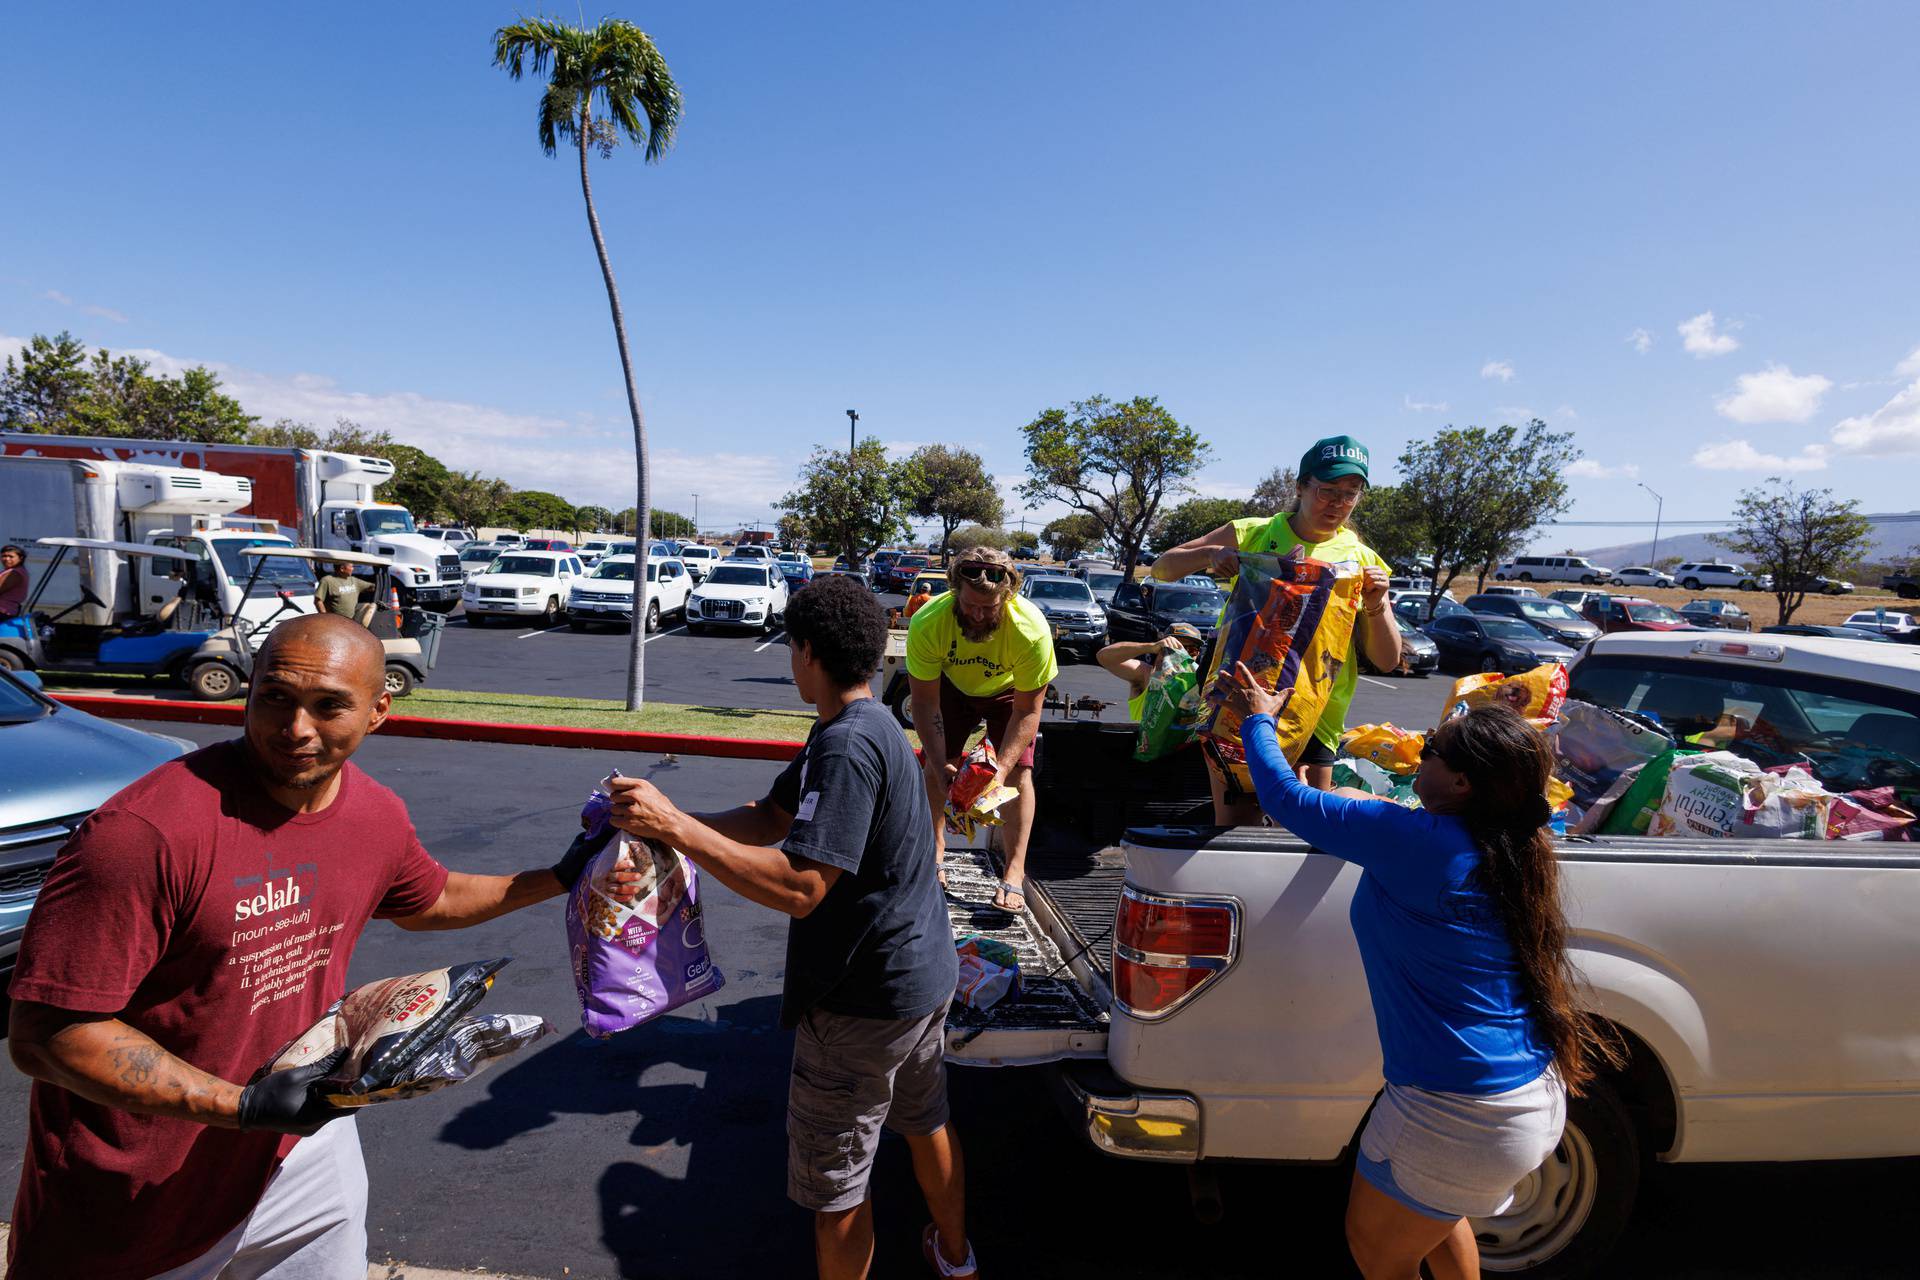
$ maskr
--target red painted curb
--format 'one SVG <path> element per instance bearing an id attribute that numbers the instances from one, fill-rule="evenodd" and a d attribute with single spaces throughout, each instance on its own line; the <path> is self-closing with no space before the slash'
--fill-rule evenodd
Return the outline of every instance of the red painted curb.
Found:
<path id="1" fill-rule="evenodd" d="M 682 754 L 725 758 L 788 761 L 799 754 L 802 743 L 776 740 L 734 739 L 694 735 L 483 722 L 391 715 L 377 732 L 387 736 L 572 748 Z M 54 699 L 84 712 L 110 718 L 232 725 L 242 724 L 244 710 L 242 704 L 120 697 L 108 695 L 49 693 Z"/>

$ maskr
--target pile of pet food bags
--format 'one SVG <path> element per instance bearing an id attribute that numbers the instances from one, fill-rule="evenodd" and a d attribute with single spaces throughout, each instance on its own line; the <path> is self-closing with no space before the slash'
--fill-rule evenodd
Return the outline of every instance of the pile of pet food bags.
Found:
<path id="1" fill-rule="evenodd" d="M 1678 741 L 1657 721 L 1568 698 L 1566 670 L 1554 663 L 1516 675 L 1480 674 L 1461 678 L 1442 711 L 1442 722 L 1472 706 L 1497 701 L 1512 706 L 1548 735 L 1556 758 L 1549 793 L 1554 829 L 1564 834 L 1875 840 L 1920 840 L 1913 807 L 1920 792 L 1888 786 L 1838 793 L 1828 790 L 1803 763 L 1765 766 L 1732 751 L 1712 749 L 1711 742 Z M 1426 735 L 1383 724 L 1348 729 L 1334 773 L 1336 782 L 1417 807 L 1411 786 Z"/>

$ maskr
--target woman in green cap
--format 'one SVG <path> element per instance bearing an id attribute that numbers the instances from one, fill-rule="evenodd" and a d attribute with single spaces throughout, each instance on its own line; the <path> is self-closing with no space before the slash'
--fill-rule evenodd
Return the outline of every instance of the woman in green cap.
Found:
<path id="1" fill-rule="evenodd" d="M 1296 508 L 1270 516 L 1237 519 L 1161 555 L 1152 568 L 1154 578 L 1173 581 L 1192 573 L 1206 573 L 1225 580 L 1222 588 L 1231 594 L 1243 552 L 1285 555 L 1298 546 L 1304 555 L 1323 561 L 1357 563 L 1363 571 L 1362 613 L 1321 721 L 1296 764 L 1300 778 L 1320 790 L 1332 789 L 1332 764 L 1357 683 L 1359 652 L 1379 671 L 1394 671 L 1400 664 L 1400 634 L 1388 604 L 1389 566 L 1347 523 L 1368 487 L 1369 450 L 1355 438 L 1343 435 L 1318 440 L 1305 452 L 1298 467 Z M 1260 822 L 1259 804 L 1223 768 L 1211 767 L 1216 821 L 1224 825 Z"/>

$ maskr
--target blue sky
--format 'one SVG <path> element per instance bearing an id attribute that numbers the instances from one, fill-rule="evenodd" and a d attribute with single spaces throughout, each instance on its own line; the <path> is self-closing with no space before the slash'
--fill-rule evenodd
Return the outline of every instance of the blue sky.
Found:
<path id="1" fill-rule="evenodd" d="M 1156 395 L 1215 446 L 1201 491 L 1232 495 L 1324 433 L 1351 432 L 1373 447 L 1377 469 L 1435 427 L 1538 416 L 1575 432 L 1588 457 L 1573 478 L 1578 520 L 1650 518 L 1657 488 L 1671 520 L 1725 515 L 1739 489 L 1782 471 L 1884 510 L 1909 510 L 1920 465 L 1920 171 L 1913 165 L 1915 7 L 1909 4 L 1509 6 L 685 4 L 615 8 L 654 34 L 686 93 L 679 145 L 657 166 L 627 149 L 593 165 L 597 196 L 636 343 L 662 506 L 685 508 L 700 490 L 702 523 L 764 518 L 811 444 L 844 442 L 848 406 L 888 443 L 974 446 L 1009 485 L 1020 473 L 1018 427 L 1044 408 L 1093 394 Z M 517 484 L 622 506 L 630 445 L 616 355 L 571 160 L 541 155 L 533 132 L 535 89 L 490 67 L 490 32 L 520 10 L 482 5 L 93 5 L 19 7 L 9 16 L 7 195 L 0 199 L 0 345 L 58 328 L 169 364 L 213 362 L 253 412 L 323 424 L 342 413 Z M 1553 545 L 1608 545 L 1629 530 L 1552 533 Z"/>

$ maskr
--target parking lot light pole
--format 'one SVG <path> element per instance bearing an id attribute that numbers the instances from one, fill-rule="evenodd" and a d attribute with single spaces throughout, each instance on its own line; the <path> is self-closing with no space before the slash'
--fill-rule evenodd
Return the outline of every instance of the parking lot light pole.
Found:
<path id="1" fill-rule="evenodd" d="M 849 433 L 849 463 L 851 464 L 856 446 L 855 437 L 859 413 L 852 408 L 845 411 L 850 421 Z"/>
<path id="2" fill-rule="evenodd" d="M 693 499 L 693 522 L 694 526 L 693 535 L 697 541 L 699 535 L 698 507 L 699 494 L 696 492 L 691 495 Z"/>
<path id="3" fill-rule="evenodd" d="M 1663 497 L 1643 482 L 1635 482 L 1656 499 L 1656 520 L 1649 560 L 1649 568 L 1658 574 L 1657 561 L 1657 552 L 1663 508 Z"/>

